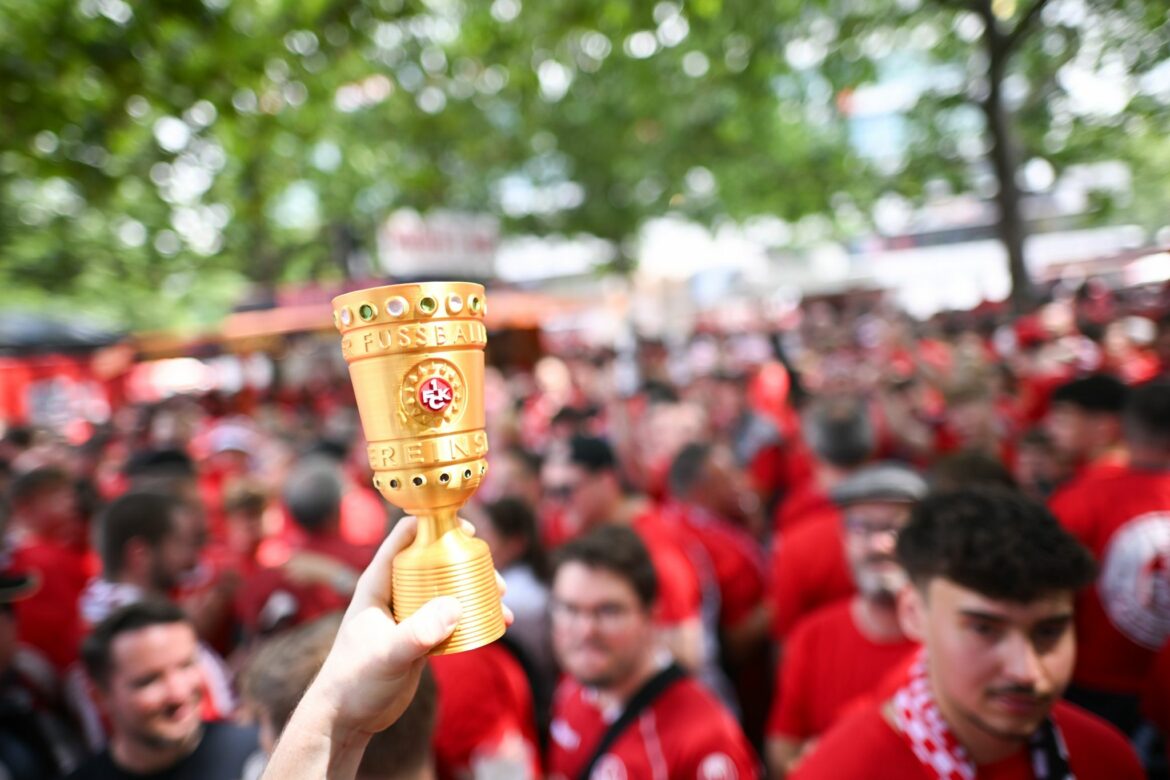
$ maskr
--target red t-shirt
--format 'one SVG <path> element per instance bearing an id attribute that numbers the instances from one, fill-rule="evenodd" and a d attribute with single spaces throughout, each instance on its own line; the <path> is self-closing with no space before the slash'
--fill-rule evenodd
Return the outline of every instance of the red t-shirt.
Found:
<path id="1" fill-rule="evenodd" d="M 672 503 L 663 510 L 676 520 L 684 538 L 701 547 L 710 563 L 720 596 L 720 627 L 733 627 L 750 614 L 762 603 L 765 592 L 765 562 L 762 549 L 746 531 L 725 520 L 693 507 Z"/>
<path id="2" fill-rule="evenodd" d="M 755 453 L 744 467 L 749 483 L 766 502 L 778 495 L 783 496 L 810 480 L 814 469 L 812 458 L 804 445 L 795 439 L 786 436 L 784 442 L 768 444 Z"/>
<path id="3" fill-rule="evenodd" d="M 499 644 L 495 643 L 469 651 L 430 657 L 429 662 L 435 677 L 438 693 L 437 721 L 433 739 L 438 777 L 442 780 L 471 777 L 475 763 L 502 754 L 523 762 L 531 769 L 530 777 L 541 777 L 534 707 L 528 680 L 516 659 Z"/>
<path id="4" fill-rule="evenodd" d="M 85 551 L 58 542 L 30 537 L 22 541 L 12 553 L 12 568 L 20 572 L 37 572 L 41 587 L 30 596 L 14 603 L 14 607 L 20 641 L 38 650 L 61 672 L 77 660 L 84 629 L 80 619 L 78 601 L 91 575 Z"/>
<path id="5" fill-rule="evenodd" d="M 271 568 L 256 571 L 245 579 L 237 594 L 236 611 L 241 623 L 250 634 L 263 633 L 288 620 L 291 625 L 298 625 L 332 612 L 344 610 L 350 598 L 341 594 L 329 583 L 299 583 L 292 581 L 281 568 Z M 337 560 L 351 568 L 355 574 L 360 574 L 373 558 L 374 548 L 351 545 L 340 539 L 309 537 L 300 549 Z"/>
<path id="6" fill-rule="evenodd" d="M 357 546 L 376 546 L 387 536 L 387 514 L 379 494 L 367 487 L 357 486 L 346 491 L 342 496 L 340 508 L 339 533 L 344 540 Z"/>
<path id="7" fill-rule="evenodd" d="M 694 680 L 685 679 L 671 686 L 630 724 L 595 765 L 592 777 L 598 780 L 636 780 L 658 778 L 677 780 L 744 780 L 759 777 L 757 759 L 735 720 L 716 699 Z M 558 687 L 554 697 L 549 764 L 549 780 L 576 780 L 610 724 L 619 717 L 620 712 L 603 712 L 599 705 L 597 691 L 566 678 Z"/>
<path id="8" fill-rule="evenodd" d="M 1057 487 L 1048 500 L 1050 506 L 1054 506 L 1065 501 L 1063 494 L 1070 490 L 1084 490 L 1083 483 L 1103 479 L 1108 479 L 1124 472 L 1128 469 L 1128 457 L 1125 453 L 1112 452 L 1080 465 L 1068 479 Z"/>
<path id="9" fill-rule="evenodd" d="M 778 534 L 790 531 L 804 522 L 840 522 L 840 509 L 820 487 L 810 480 L 794 490 L 777 505 L 773 520 L 773 533 Z"/>
<path id="10" fill-rule="evenodd" d="M 196 603 L 205 598 L 227 578 L 236 578 L 237 585 L 236 592 L 251 577 L 262 570 L 260 564 L 254 559 L 237 553 L 222 542 L 213 542 L 203 549 L 197 569 L 183 584 L 175 598 L 178 603 L 189 608 L 192 602 Z M 204 640 L 222 656 L 227 657 L 234 651 L 239 623 L 236 600 L 221 618 L 217 625 L 208 627 Z"/>
<path id="11" fill-rule="evenodd" d="M 1051 503 L 1051 509 L 1069 531 L 1091 550 L 1101 566 L 1096 584 L 1079 593 L 1076 606 L 1078 650 L 1074 681 L 1090 689 L 1120 693 L 1140 693 L 1158 652 L 1170 636 L 1170 612 L 1165 600 L 1170 598 L 1170 472 L 1143 471 L 1130 468 L 1111 476 L 1090 478 L 1061 492 Z"/>
<path id="12" fill-rule="evenodd" d="M 889 643 L 877 643 L 863 635 L 857 626 L 852 613 L 854 600 L 850 599 L 823 608 L 802 620 L 790 635 L 785 647 L 782 675 L 778 681 L 768 728 L 768 735 L 802 740 L 824 733 L 857 697 L 867 694 L 893 669 L 903 667 L 906 659 L 914 653 L 919 645 L 907 639 Z"/>
<path id="13" fill-rule="evenodd" d="M 917 759 L 904 739 L 884 720 L 879 706 L 872 706 L 852 713 L 831 729 L 790 776 L 791 780 L 867 780 L 876 776 L 901 780 L 936 780 Z M 1142 780 L 1146 775 L 1124 735 L 1109 724 L 1065 702 L 1058 702 L 1053 709 L 1052 715 L 1063 736 L 1069 752 L 1070 768 L 1078 780 Z M 977 780 L 1032 780 L 1034 776 L 1028 750 L 1023 746 L 1018 753 L 1000 761 L 978 767 Z"/>
<path id="14" fill-rule="evenodd" d="M 821 607 L 854 594 L 855 587 L 844 552 L 840 523 L 818 521 L 803 524 L 777 539 L 771 553 L 769 572 L 771 578 L 770 599 L 773 609 L 773 637 L 781 642 L 802 617 Z"/>
<path id="15" fill-rule="evenodd" d="M 656 622 L 665 625 L 677 624 L 701 615 L 702 590 L 698 575 L 686 552 L 679 530 L 660 514 L 658 508 L 651 508 L 644 511 L 635 518 L 632 526 L 648 549 L 658 580 L 658 602 L 655 615 Z"/>

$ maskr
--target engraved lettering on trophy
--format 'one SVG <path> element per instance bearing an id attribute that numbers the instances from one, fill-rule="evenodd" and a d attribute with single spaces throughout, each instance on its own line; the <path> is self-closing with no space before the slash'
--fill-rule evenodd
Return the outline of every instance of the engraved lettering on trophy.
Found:
<path id="1" fill-rule="evenodd" d="M 394 453 L 394 448 L 381 443 L 380 446 L 374 446 L 370 447 L 370 463 L 377 469 L 388 469 L 394 465 L 398 465 L 398 459 Z"/>
<path id="2" fill-rule="evenodd" d="M 370 330 L 362 333 L 361 340 L 356 342 L 349 337 L 344 337 L 342 341 L 343 354 L 348 357 L 357 349 L 363 354 L 370 355 L 395 349 L 409 349 L 423 347 L 434 347 L 452 345 L 476 345 L 486 343 L 486 329 L 479 323 L 449 323 L 442 325 L 435 323 L 416 324 Z"/>
<path id="3" fill-rule="evenodd" d="M 351 348 L 351 341 L 349 337 L 343 337 L 341 345 L 343 357 L 347 358 L 351 356 L 352 353 Z"/>
<path id="4" fill-rule="evenodd" d="M 403 452 L 406 463 L 400 462 L 396 445 L 369 445 L 368 450 L 369 462 L 375 470 L 398 468 L 407 465 L 422 465 L 429 466 L 447 462 L 464 460 L 475 457 L 482 457 L 488 450 L 487 436 L 484 431 L 474 433 L 458 434 L 407 444 Z"/>

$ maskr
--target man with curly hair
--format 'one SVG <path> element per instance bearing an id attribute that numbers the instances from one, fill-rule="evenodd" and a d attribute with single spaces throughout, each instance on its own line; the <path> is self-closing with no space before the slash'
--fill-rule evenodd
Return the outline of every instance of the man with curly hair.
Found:
<path id="1" fill-rule="evenodd" d="M 1122 734 L 1108 724 L 1060 699 L 1072 675 L 1076 652 L 1073 618 L 1075 592 L 1094 581 L 1095 565 L 1089 553 L 1039 504 L 1014 492 L 989 487 L 932 496 L 919 503 L 897 541 L 896 555 L 911 579 L 898 598 L 899 619 L 907 635 L 920 640 L 924 647 L 891 696 L 840 721 L 798 767 L 793 778 L 870 778 L 878 771 L 882 777 L 972 780 L 1099 778 L 1122 780 L 1143 778 L 1143 769 Z"/>

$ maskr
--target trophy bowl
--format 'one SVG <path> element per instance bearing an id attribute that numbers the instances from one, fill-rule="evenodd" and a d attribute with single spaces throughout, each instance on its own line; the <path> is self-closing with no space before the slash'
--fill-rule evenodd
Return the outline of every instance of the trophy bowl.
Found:
<path id="1" fill-rule="evenodd" d="M 457 516 L 460 509 L 477 490 L 487 470 L 487 440 L 483 397 L 486 301 L 482 285 L 460 282 L 429 282 L 367 288 L 333 298 L 333 315 L 355 392 L 375 487 L 389 502 L 419 519 L 416 540 L 394 558 L 392 610 L 396 620 L 403 620 L 436 596 L 453 596 L 462 603 L 463 616 L 451 637 L 432 652 L 438 654 L 461 652 L 490 643 L 504 634 L 505 624 L 492 561 L 487 544 L 465 533 Z"/>

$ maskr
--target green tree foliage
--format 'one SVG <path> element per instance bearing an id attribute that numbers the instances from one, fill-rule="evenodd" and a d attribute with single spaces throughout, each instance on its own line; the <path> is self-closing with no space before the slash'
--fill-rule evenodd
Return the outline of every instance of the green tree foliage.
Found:
<path id="1" fill-rule="evenodd" d="M 857 85 L 856 75 L 840 63 L 868 59 L 876 68 L 912 70 L 917 83 L 906 118 L 906 153 L 891 161 L 884 187 L 919 199 L 931 182 L 948 182 L 953 191 L 983 192 L 999 209 L 999 235 L 1007 250 L 1017 308 L 1026 308 L 1034 301 L 1022 254 L 1028 226 L 1020 198 L 1042 191 L 1073 165 L 1101 161 L 1119 161 L 1130 166 L 1137 191 L 1152 190 L 1146 156 L 1154 151 L 1149 125 L 1164 125 L 1170 114 L 1170 6 L 1158 0 L 843 0 L 809 10 L 811 21 L 838 31 L 822 64 L 811 69 L 825 74 L 839 91 Z M 1026 163 L 1050 175 L 1029 178 L 1022 174 Z M 1133 143 L 1133 132 L 1142 134 L 1143 142 Z"/>
<path id="2" fill-rule="evenodd" d="M 998 82 L 1018 161 L 1044 158 L 1057 174 L 1078 161 L 1109 158 L 1133 161 L 1153 149 L 1160 166 L 1135 167 L 1137 192 L 1156 191 L 1142 176 L 1165 167 L 1160 125 L 1168 100 L 1166 4 L 1160 0 L 1035 0 L 1018 8 L 1009 0 L 776 0 L 697 0 L 636 5 L 616 0 L 484 0 L 211 0 L 141 4 L 120 0 L 0 0 L 0 281 L 10 302 L 78 305 L 139 327 L 212 320 L 250 284 L 263 289 L 287 280 L 358 275 L 368 270 L 378 224 L 393 208 L 453 208 L 497 213 L 508 231 L 591 233 L 623 246 L 647 217 L 673 212 L 708 223 L 768 213 L 793 222 L 811 213 L 843 238 L 869 227 L 871 204 L 885 191 L 920 200 L 930 181 L 949 181 L 955 190 L 981 189 L 991 174 L 985 105 L 992 90 L 988 31 L 1013 39 Z M 879 80 L 912 84 L 899 124 L 903 151 L 890 157 L 860 156 L 855 150 L 868 128 L 852 112 L 852 96 Z M 1126 92 L 1103 109 L 1077 102 L 1085 78 L 1125 84 Z"/>

